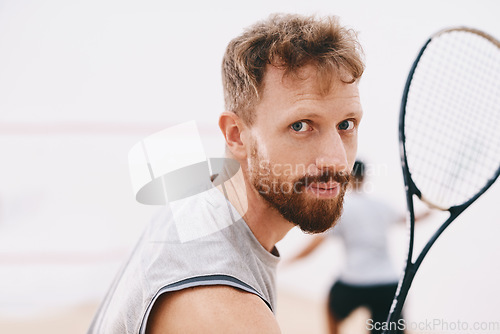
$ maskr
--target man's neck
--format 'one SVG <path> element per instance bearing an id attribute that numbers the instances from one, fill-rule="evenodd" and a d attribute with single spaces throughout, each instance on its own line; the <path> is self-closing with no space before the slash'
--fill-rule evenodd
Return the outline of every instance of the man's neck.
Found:
<path id="1" fill-rule="evenodd" d="M 268 205 L 264 198 L 258 194 L 254 187 L 250 184 L 240 168 L 237 173 L 230 178 L 226 176 L 231 174 L 224 170 L 214 181 L 218 189 L 222 192 L 243 218 L 256 238 L 267 251 L 272 252 L 276 243 L 282 239 L 294 225 L 288 221 L 284 219 L 278 211 Z"/>

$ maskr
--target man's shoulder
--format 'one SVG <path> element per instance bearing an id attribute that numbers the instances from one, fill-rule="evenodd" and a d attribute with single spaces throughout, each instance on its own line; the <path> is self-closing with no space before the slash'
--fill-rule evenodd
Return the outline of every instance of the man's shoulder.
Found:
<path id="1" fill-rule="evenodd" d="M 156 235 L 160 230 L 169 229 L 163 233 L 168 239 L 177 238 L 182 243 L 199 239 L 224 229 L 242 219 L 238 213 L 226 199 L 222 193 L 216 188 L 212 187 L 191 196 L 171 201 L 161 210 L 162 214 L 152 221 L 151 225 Z"/>
<path id="2" fill-rule="evenodd" d="M 165 333 L 235 333 L 280 333 L 279 327 L 275 318 L 271 311 L 263 300 L 255 294 L 247 292 L 229 286 L 218 285 L 214 286 L 201 286 L 168 293 L 161 296 L 155 303 L 148 321 L 146 334 Z"/>

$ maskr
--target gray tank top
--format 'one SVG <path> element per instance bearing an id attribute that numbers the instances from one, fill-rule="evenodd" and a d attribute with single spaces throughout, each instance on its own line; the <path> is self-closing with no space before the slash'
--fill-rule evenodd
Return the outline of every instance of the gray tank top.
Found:
<path id="1" fill-rule="evenodd" d="M 129 259 L 113 283 L 91 324 L 88 334 L 102 334 L 145 333 L 147 320 L 154 303 L 161 294 L 196 286 L 219 285 L 231 286 L 258 295 L 273 311 L 275 307 L 275 273 L 279 255 L 276 250 L 273 255 L 263 248 L 244 221 L 219 190 L 211 188 L 196 195 L 171 203 L 149 224 Z"/>

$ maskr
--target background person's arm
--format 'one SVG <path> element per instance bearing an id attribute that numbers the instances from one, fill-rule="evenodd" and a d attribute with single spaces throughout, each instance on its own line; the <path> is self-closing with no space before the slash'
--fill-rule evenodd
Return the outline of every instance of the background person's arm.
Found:
<path id="1" fill-rule="evenodd" d="M 288 264 L 292 263 L 296 261 L 304 258 L 308 256 L 318 248 L 326 239 L 326 235 L 322 234 L 318 234 L 313 236 L 307 245 L 297 254 L 288 260 L 287 263 Z"/>
<path id="2" fill-rule="evenodd" d="M 425 211 L 421 212 L 415 213 L 415 222 L 418 222 L 426 219 L 430 216 L 431 216 L 433 212 L 429 209 L 425 209 Z M 407 222 L 407 216 L 405 215 L 401 215 L 399 218 L 397 223 L 404 224 Z"/>
<path id="3" fill-rule="evenodd" d="M 192 334 L 205 333 L 209 334 L 232 333 L 255 334 L 265 333 L 274 334 L 281 333 L 274 315 L 264 301 L 257 295 L 227 286 L 220 286 L 208 286 L 191 288 L 175 292 L 171 292 L 162 296 L 156 301 L 149 318 L 146 330 L 146 334 L 160 334 L 179 333 Z"/>

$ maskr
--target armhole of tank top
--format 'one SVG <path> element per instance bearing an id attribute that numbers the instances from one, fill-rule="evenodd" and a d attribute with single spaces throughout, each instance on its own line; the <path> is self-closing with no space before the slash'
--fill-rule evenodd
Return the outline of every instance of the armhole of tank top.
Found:
<path id="1" fill-rule="evenodd" d="M 161 295 L 165 293 L 179 291 L 187 288 L 200 286 L 223 285 L 234 287 L 256 295 L 262 299 L 272 312 L 273 310 L 271 305 L 259 292 L 249 285 L 232 276 L 226 275 L 208 275 L 204 276 L 199 276 L 186 279 L 170 284 L 161 288 L 154 296 L 149 304 L 143 317 L 139 331 L 139 334 L 145 334 L 146 326 L 150 313 L 155 302 Z"/>

